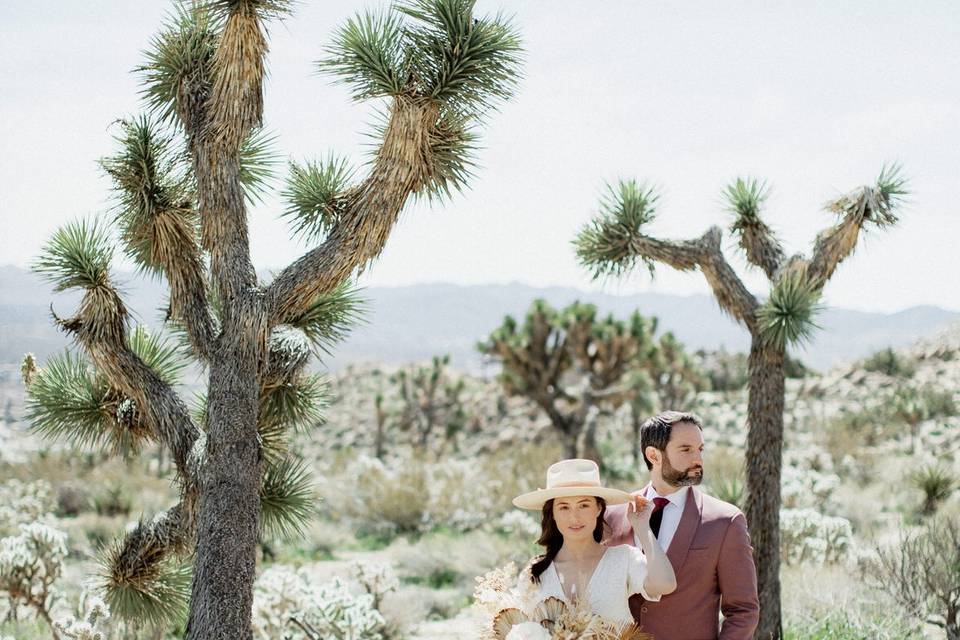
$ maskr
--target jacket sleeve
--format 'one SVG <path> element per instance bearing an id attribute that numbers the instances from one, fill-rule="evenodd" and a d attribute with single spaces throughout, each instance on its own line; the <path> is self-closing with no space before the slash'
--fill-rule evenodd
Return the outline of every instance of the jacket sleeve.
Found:
<path id="1" fill-rule="evenodd" d="M 724 537 L 719 556 L 718 567 L 718 581 L 721 594 L 721 611 L 724 617 L 718 640 L 751 640 L 759 621 L 759 603 L 757 591 L 757 580 L 752 548 L 745 518 L 742 513 L 738 513 L 731 522 Z"/>

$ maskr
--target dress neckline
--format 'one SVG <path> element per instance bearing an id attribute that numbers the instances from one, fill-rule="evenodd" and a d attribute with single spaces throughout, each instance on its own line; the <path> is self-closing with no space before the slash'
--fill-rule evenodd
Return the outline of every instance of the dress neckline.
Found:
<path id="1" fill-rule="evenodd" d="M 611 547 L 605 547 L 598 561 L 591 574 L 585 587 L 584 594 L 580 598 L 588 598 L 594 579 L 598 573 L 601 566 Z M 551 562 L 551 569 L 553 570 L 560 592 L 563 596 L 564 601 L 568 599 L 567 595 L 565 591 L 556 566 L 556 561 Z"/>

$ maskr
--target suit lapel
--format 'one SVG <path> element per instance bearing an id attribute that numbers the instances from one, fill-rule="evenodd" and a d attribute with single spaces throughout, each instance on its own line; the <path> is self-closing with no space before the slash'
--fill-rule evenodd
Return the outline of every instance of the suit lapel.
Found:
<path id="1" fill-rule="evenodd" d="M 702 508 L 702 495 L 692 487 L 689 487 L 685 507 L 676 531 L 666 554 L 676 573 L 682 567 L 695 534 L 701 520 Z"/>

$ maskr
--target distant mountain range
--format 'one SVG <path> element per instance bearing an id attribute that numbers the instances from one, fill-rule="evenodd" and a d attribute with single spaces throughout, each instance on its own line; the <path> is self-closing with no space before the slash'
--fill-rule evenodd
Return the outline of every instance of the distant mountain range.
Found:
<path id="1" fill-rule="evenodd" d="M 366 289 L 361 293 L 368 301 L 367 323 L 356 328 L 325 365 L 336 371 L 355 362 L 395 363 L 426 359 L 435 354 L 449 353 L 453 365 L 478 372 L 485 368 L 474 344 L 500 325 L 506 313 L 521 319 L 534 298 L 543 298 L 556 307 L 578 300 L 595 304 L 601 312 L 624 318 L 635 310 L 658 317 L 660 331 L 670 331 L 690 349 L 723 347 L 730 351 L 746 351 L 749 346 L 748 333 L 720 311 L 712 297 L 704 295 L 684 296 L 649 294 L 621 296 L 584 292 L 569 288 L 538 288 L 520 284 L 463 286 L 448 284 L 426 284 L 403 287 Z M 820 370 L 865 356 L 884 347 L 905 345 L 960 321 L 960 313 L 931 306 L 920 306 L 889 314 L 861 312 L 835 308 L 826 309 L 817 319 L 821 328 L 808 346 L 795 352 L 806 364 Z M 0 266 L 0 363 L 16 362 L 29 350 L 42 359 L 67 345 L 67 339 L 50 324 L 50 305 L 61 315 L 71 315 L 79 297 L 76 293 L 54 295 L 49 286 L 25 269 Z M 126 301 L 139 320 L 157 327 L 167 291 L 162 283 L 127 274 L 123 287 Z"/>

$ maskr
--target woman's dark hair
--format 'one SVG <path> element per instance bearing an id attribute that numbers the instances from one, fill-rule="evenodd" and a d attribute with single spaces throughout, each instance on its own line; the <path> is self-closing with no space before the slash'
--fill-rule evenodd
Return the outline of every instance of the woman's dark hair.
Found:
<path id="1" fill-rule="evenodd" d="M 563 537 L 558 528 L 552 513 L 555 500 L 551 499 L 544 504 L 542 511 L 541 534 L 537 541 L 538 545 L 545 547 L 545 553 L 537 558 L 531 566 L 532 582 L 539 583 L 541 575 L 555 558 L 561 549 L 563 542 Z M 606 504 L 604 498 L 594 497 L 600 509 L 593 533 L 594 540 L 599 543 L 603 538 L 605 524 L 604 519 Z"/>

